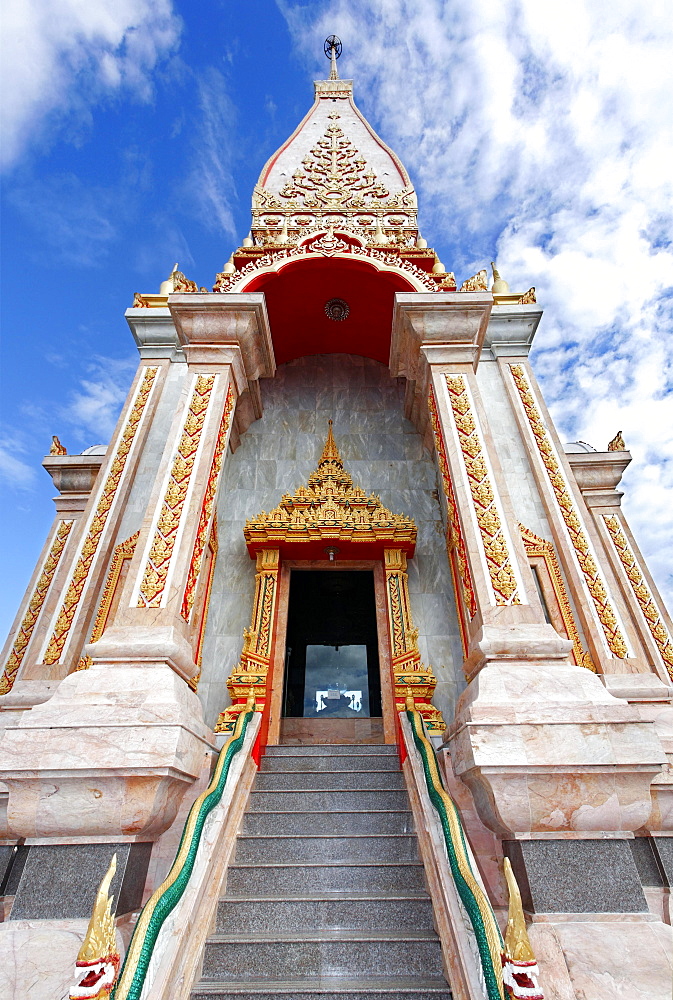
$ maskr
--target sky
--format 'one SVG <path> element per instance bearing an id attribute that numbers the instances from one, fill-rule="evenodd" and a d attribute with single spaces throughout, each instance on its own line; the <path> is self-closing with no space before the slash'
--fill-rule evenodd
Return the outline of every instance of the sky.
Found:
<path id="1" fill-rule="evenodd" d="M 55 433 L 72 453 L 108 440 L 138 360 L 123 314 L 137 291 L 154 293 L 176 260 L 188 277 L 207 287 L 249 230 L 251 190 L 267 157 L 286 139 L 312 103 L 312 80 L 328 75 L 322 40 L 333 32 L 342 38 L 341 77 L 354 79 L 356 101 L 373 126 L 404 162 L 418 191 L 422 234 L 460 281 L 495 259 L 514 291 L 536 286 L 544 314 L 531 357 L 563 439 L 587 441 L 600 450 L 620 430 L 634 458 L 623 479 L 624 509 L 661 590 L 672 607 L 673 463 L 673 23 L 668 0 L 504 0 L 500 4 L 446 0 L 193 0 L 4 0 L 2 86 L 2 429 L 0 433 L 1 526 L 4 570 L 0 590 L 0 633 L 10 626 L 53 517 L 53 484 L 40 464 Z"/>

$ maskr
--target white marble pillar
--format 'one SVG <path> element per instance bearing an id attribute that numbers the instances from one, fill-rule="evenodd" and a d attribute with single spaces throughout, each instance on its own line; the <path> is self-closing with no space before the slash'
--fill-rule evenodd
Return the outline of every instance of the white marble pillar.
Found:
<path id="1" fill-rule="evenodd" d="M 0 746 L 0 775 L 9 786 L 8 823 L 12 835 L 53 840 L 153 839 L 171 824 L 184 791 L 200 772 L 203 756 L 212 744 L 212 733 L 204 726 L 200 701 L 186 683 L 196 672 L 190 633 L 190 617 L 229 438 L 236 419 L 236 400 L 243 401 L 237 423 L 242 429 L 259 408 L 258 377 L 273 374 L 274 361 L 263 295 L 192 294 L 171 296 L 170 309 L 187 366 L 182 395 L 170 427 L 125 585 L 113 618 L 98 641 L 84 648 L 93 664 L 66 677 L 51 700 L 24 714 L 17 728 L 8 729 Z M 135 405 L 133 388 L 127 412 Z"/>

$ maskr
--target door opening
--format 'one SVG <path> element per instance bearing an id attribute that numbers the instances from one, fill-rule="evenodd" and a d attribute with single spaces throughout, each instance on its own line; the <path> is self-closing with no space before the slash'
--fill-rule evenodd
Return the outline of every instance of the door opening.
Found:
<path id="1" fill-rule="evenodd" d="M 325 720 L 381 718 L 381 694 L 374 580 L 372 571 L 333 571 L 293 570 L 291 575 L 286 644 L 283 714 L 284 718 Z"/>

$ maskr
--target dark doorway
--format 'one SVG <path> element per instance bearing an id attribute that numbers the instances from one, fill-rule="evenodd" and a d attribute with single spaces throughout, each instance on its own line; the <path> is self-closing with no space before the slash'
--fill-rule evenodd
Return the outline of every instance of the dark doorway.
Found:
<path id="1" fill-rule="evenodd" d="M 291 576 L 287 636 L 283 716 L 293 718 L 381 718 L 381 698 L 374 580 L 372 571 L 313 571 L 293 570 Z"/>

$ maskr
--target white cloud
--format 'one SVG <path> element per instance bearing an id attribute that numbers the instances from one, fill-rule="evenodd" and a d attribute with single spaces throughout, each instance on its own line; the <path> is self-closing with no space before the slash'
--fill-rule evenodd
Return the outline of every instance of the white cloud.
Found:
<path id="1" fill-rule="evenodd" d="M 95 357 L 88 367 L 89 377 L 81 380 L 79 389 L 71 394 L 69 402 L 61 413 L 61 418 L 69 424 L 76 439 L 85 447 L 95 444 L 107 444 L 112 434 L 123 403 L 126 397 L 137 363 L 135 359 L 115 359 Z"/>
<path id="2" fill-rule="evenodd" d="M 90 104 L 125 87 L 143 101 L 151 97 L 150 73 L 157 63 L 177 46 L 182 22 L 174 14 L 171 0 L 64 0 L 4 0 L 2 20 L 1 86 L 3 97 L 0 107 L 0 126 L 3 136 L 1 162 L 3 166 L 12 166 L 46 128 L 53 125 L 60 114 L 76 110 L 86 116 Z"/>
<path id="3" fill-rule="evenodd" d="M 236 115 L 223 75 L 217 70 L 211 67 L 204 70 L 198 79 L 199 114 L 194 147 L 193 167 L 185 188 L 195 194 L 203 221 L 210 228 L 233 237 L 236 233 L 231 204 L 236 195 L 231 167 L 232 147 L 231 137 Z"/>
<path id="4" fill-rule="evenodd" d="M 436 0 L 334 0 L 316 16 L 313 7 L 277 0 L 316 77 L 326 75 L 321 41 L 333 31 L 343 39 L 342 76 L 354 76 L 356 97 L 409 169 L 417 185 L 424 234 L 458 276 L 464 278 L 497 256 L 501 271 L 515 290 L 535 285 L 545 310 L 533 361 L 565 439 L 583 438 L 600 448 L 620 429 L 635 458 L 624 479 L 626 511 L 653 573 L 673 604 L 673 579 L 667 554 L 673 529 L 673 385 L 670 334 L 673 316 L 673 75 L 671 6 L 659 0 L 644 5 L 638 0 L 546 0 L 521 0 L 500 6 L 481 0 L 463 6 Z"/>

